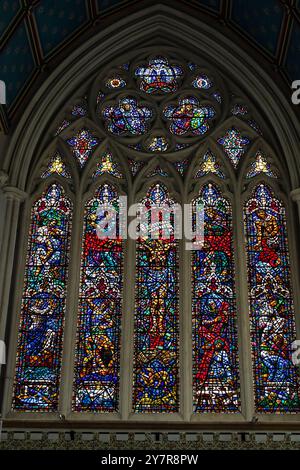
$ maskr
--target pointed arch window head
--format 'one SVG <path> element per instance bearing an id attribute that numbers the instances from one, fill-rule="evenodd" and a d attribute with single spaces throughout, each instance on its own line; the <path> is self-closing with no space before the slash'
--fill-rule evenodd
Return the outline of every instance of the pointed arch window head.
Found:
<path id="1" fill-rule="evenodd" d="M 179 411 L 179 367 L 178 280 L 178 247 L 177 242 L 172 235 L 166 238 L 161 231 L 164 223 L 162 214 L 157 222 L 159 226 L 157 239 L 144 237 L 139 239 L 136 248 L 136 270 L 137 274 L 135 316 L 133 408 L 134 412 L 155 413 L 166 412 L 170 413 Z M 146 197 L 140 202 L 146 207 L 151 221 L 151 206 L 164 204 L 172 208 L 174 201 L 170 198 L 167 188 L 159 183 L 150 188 Z"/>
<path id="2" fill-rule="evenodd" d="M 300 412 L 300 391 L 296 368 L 292 362 L 292 343 L 295 338 L 295 326 L 294 311 L 291 287 L 289 253 L 286 226 L 286 211 L 282 202 L 266 184 L 262 183 L 256 186 L 244 207 L 244 216 L 247 247 L 249 294 L 254 383 L 256 411 L 265 413 Z"/>
<path id="3" fill-rule="evenodd" d="M 57 411 L 58 407 L 64 321 L 66 305 L 66 295 L 68 275 L 69 249 L 72 214 L 72 203 L 66 196 L 63 188 L 57 184 L 51 184 L 32 207 L 25 273 L 25 278 L 19 332 L 18 353 L 14 388 L 13 409 L 23 411 Z"/>
<path id="4" fill-rule="evenodd" d="M 87 162 L 89 158 L 92 153 L 94 147 L 100 143 L 100 139 L 93 135 L 90 130 L 86 129 L 80 129 L 74 136 L 67 140 L 67 142 L 72 149 L 73 153 L 77 160 L 81 168 L 83 168 Z"/>
<path id="5" fill-rule="evenodd" d="M 75 372 L 73 399 L 73 411 L 117 412 L 119 407 L 119 366 L 121 314 L 122 310 L 123 268 L 123 243 L 119 236 L 120 227 L 118 214 L 115 221 L 107 220 L 107 224 L 116 224 L 116 239 L 109 236 L 110 231 L 102 221 L 107 217 L 105 207 L 108 203 L 113 205 L 118 213 L 120 208 L 117 189 L 113 186 L 105 183 L 96 192 L 92 199 L 88 200 L 85 206 L 81 263 L 81 273 L 79 299 Z M 104 236 L 99 238 L 98 224 L 102 224 Z"/>
<path id="6" fill-rule="evenodd" d="M 198 202 L 204 202 L 204 244 L 201 250 L 192 250 L 192 304 L 193 326 L 193 384 L 194 412 L 213 412 L 224 413 L 240 411 L 239 375 L 236 312 L 235 275 L 233 247 L 232 212 L 231 205 L 215 184 L 207 183 L 201 190 L 198 197 L 193 200 L 193 223 L 195 224 Z"/>
<path id="7" fill-rule="evenodd" d="M 250 144 L 250 141 L 248 137 L 243 137 L 240 132 L 240 131 L 233 127 L 227 131 L 223 137 L 218 139 L 218 143 L 223 146 L 225 154 L 227 155 L 231 162 L 235 169 L 238 166 L 240 159 L 245 152 L 246 146 Z"/>
<path id="8" fill-rule="evenodd" d="M 223 179 L 225 178 L 225 173 L 221 170 L 220 165 L 217 161 L 215 155 L 209 150 L 208 150 L 203 157 L 202 163 L 201 164 L 195 176 L 195 178 L 200 178 L 211 173 L 215 174 L 219 177 Z"/>
<path id="9" fill-rule="evenodd" d="M 50 184 L 32 207 L 21 316 L 13 400 L 13 410 L 56 412 L 68 399 L 73 413 L 109 413 L 103 419 L 117 420 L 130 409 L 136 414 L 175 413 L 192 409 L 192 420 L 197 420 L 200 413 L 244 413 L 240 397 L 240 389 L 237 315 L 241 324 L 241 348 L 245 348 L 245 299 L 235 287 L 246 282 L 240 277 L 236 280 L 234 247 L 246 246 L 254 385 L 256 411 L 260 413 L 299 413 L 299 382 L 291 358 L 291 344 L 295 336 L 295 330 L 284 205 L 269 187 L 262 183 L 257 185 L 243 207 L 245 226 L 241 240 L 241 229 L 233 230 L 238 220 L 239 208 L 233 209 L 240 201 L 240 188 L 254 185 L 256 176 L 278 178 L 278 174 L 261 150 L 246 156 L 250 143 L 254 149 L 269 147 L 263 143 L 259 126 L 252 118 L 249 100 L 216 72 L 212 73 L 205 65 L 183 60 L 175 53 L 167 57 L 134 56 L 134 60 L 100 71 L 91 90 L 67 105 L 65 118 L 56 129 L 56 142 L 69 146 L 76 162 L 70 170 L 61 149 L 47 156 L 48 160 L 38 176 L 68 183 L 73 175 L 77 215 L 81 214 L 80 233 L 75 227 L 72 261 L 72 279 L 68 279 L 69 251 L 72 203 L 59 183 Z M 190 289 L 181 289 L 179 249 L 185 242 L 178 242 L 174 199 L 167 186 L 170 182 L 183 198 L 200 186 L 200 192 L 193 196 L 191 210 L 194 227 L 200 200 L 204 202 L 204 244 L 190 253 L 183 249 L 181 255 L 190 273 L 185 282 L 190 282 Z M 138 205 L 137 220 L 141 215 L 140 206 L 145 206 L 144 218 L 139 221 L 136 244 L 123 240 L 120 188 L 134 201 L 141 190 L 145 195 Z M 62 398 L 59 391 L 65 310 L 70 309 L 67 317 L 75 336 L 72 398 L 67 394 L 70 388 L 61 383 Z M 189 354 L 190 371 L 184 375 L 179 367 L 181 327 L 182 338 L 187 340 L 186 322 L 191 320 L 192 338 L 183 343 L 184 354 Z M 130 366 L 132 386 L 125 391 L 129 375 L 122 365 L 129 348 L 133 356 Z M 239 122 L 242 127 L 251 126 L 251 141 L 242 130 L 223 124 L 228 115 L 231 122 Z M 132 344 L 124 347 L 121 324 Z M 66 340 L 64 354 L 68 355 L 71 341 Z M 120 407 L 120 384 L 124 379 L 122 402 Z M 248 346 L 239 353 L 247 360 Z M 92 129 L 87 129 L 85 116 L 89 116 Z M 156 181 L 145 189 L 145 180 Z M 114 207 L 115 217 L 106 207 Z M 183 323 L 178 322 L 181 307 Z M 225 170 L 232 165 L 236 172 Z M 73 325 L 74 306 L 77 316 Z M 100 183 L 106 175 L 109 182 Z M 167 218 L 163 206 L 169 209 Z"/>
<path id="10" fill-rule="evenodd" d="M 278 176 L 276 172 L 272 170 L 271 166 L 261 151 L 258 151 L 255 156 L 255 160 L 251 165 L 246 177 L 249 179 L 254 177 L 262 173 L 266 174 L 268 176 L 273 178 L 277 178 Z"/>

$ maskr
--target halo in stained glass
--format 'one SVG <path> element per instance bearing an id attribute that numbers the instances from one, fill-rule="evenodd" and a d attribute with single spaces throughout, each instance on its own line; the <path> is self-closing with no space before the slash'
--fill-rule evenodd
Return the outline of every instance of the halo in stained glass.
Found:
<path id="1" fill-rule="evenodd" d="M 57 184 L 51 184 L 42 195 L 32 206 L 24 285 L 19 332 L 18 348 L 15 379 L 14 384 L 13 409 L 20 411 L 58 411 L 58 406 L 64 321 L 66 306 L 70 238 L 72 218 L 72 203 L 66 196 L 63 188 Z"/>
<path id="2" fill-rule="evenodd" d="M 197 201 L 204 201 L 204 242 L 201 249 L 192 250 L 192 298 L 193 330 L 194 412 L 214 412 L 223 413 L 240 411 L 238 364 L 238 352 L 234 263 L 233 246 L 232 211 L 229 201 L 223 197 L 219 189 L 213 183 L 207 183 L 201 190 L 198 198 L 193 200 L 193 225 L 194 231 L 198 208 Z"/>
<path id="3" fill-rule="evenodd" d="M 211 120 L 215 115 L 215 110 L 209 106 L 201 106 L 198 99 L 192 96 L 190 96 L 179 100 L 178 106 L 173 105 L 169 105 L 164 109 L 163 114 L 166 119 L 170 121 L 169 128 L 171 133 L 178 136 L 187 134 L 198 135 L 204 135 L 209 130 L 210 126 L 209 120 Z"/>
<path id="4" fill-rule="evenodd" d="M 149 123 L 152 117 L 152 113 L 151 109 L 145 106 L 140 106 L 135 98 L 126 97 L 121 99 L 118 104 L 119 105 L 105 107 L 103 111 L 103 117 L 109 132 L 116 135 L 121 135 L 125 134 L 134 135 L 143 135 L 148 129 Z"/>
<path id="5" fill-rule="evenodd" d="M 281 200 L 276 197 L 268 185 L 261 183 L 256 186 L 244 207 L 244 218 L 247 252 L 251 336 L 255 397 L 255 403 L 256 411 L 262 413 L 300 413 L 300 387 L 297 369 L 292 360 L 292 343 L 296 337 L 294 309 L 291 285 L 289 251 L 288 246 L 285 208 Z"/>
<path id="6" fill-rule="evenodd" d="M 135 71 L 135 76 L 140 79 L 140 90 L 149 94 L 160 93 L 171 93 L 176 91 L 178 87 L 178 79 L 183 76 L 183 70 L 179 65 L 169 64 L 168 58 L 160 57 L 156 57 L 148 61 L 148 66 L 140 66 Z"/>
<path id="7" fill-rule="evenodd" d="M 179 359 L 178 302 L 178 246 L 171 229 L 170 235 L 165 238 L 157 227 L 157 238 L 149 237 L 140 237 L 137 242 L 136 253 L 136 266 L 137 274 L 135 320 L 133 410 L 137 413 L 146 413 L 177 412 L 179 408 L 179 379 L 178 375 Z M 163 204 L 172 208 L 174 202 L 169 196 L 168 191 L 163 185 L 157 184 L 150 188 L 146 196 L 141 203 L 146 208 L 146 219 L 151 225 L 151 207 Z M 161 217 L 158 223 L 159 227 L 163 227 L 164 221 Z M 173 226 L 169 219 L 169 225 Z"/>
<path id="8" fill-rule="evenodd" d="M 73 410 L 79 412 L 87 411 L 100 412 L 116 412 L 119 407 L 119 379 L 120 327 L 122 306 L 123 272 L 123 243 L 120 237 L 119 201 L 117 190 L 111 185 L 103 184 L 96 192 L 93 198 L 87 201 L 85 208 L 81 268 L 81 272 L 75 370 L 73 393 Z M 114 207 L 116 217 L 114 221 L 107 207 Z M 103 237 L 99 238 L 98 223 L 103 229 Z M 115 238 L 108 235 L 115 229 Z"/>
<path id="9" fill-rule="evenodd" d="M 245 152 L 246 148 L 250 143 L 249 137 L 243 137 L 238 129 L 233 127 L 227 131 L 224 136 L 218 139 L 217 141 L 219 145 L 223 146 L 224 151 L 230 160 L 235 169 L 237 167 L 241 157 Z"/>

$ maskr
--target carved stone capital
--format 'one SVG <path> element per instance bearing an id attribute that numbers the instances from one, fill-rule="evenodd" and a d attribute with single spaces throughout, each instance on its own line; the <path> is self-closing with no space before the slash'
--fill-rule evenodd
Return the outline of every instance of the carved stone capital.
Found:
<path id="1" fill-rule="evenodd" d="M 3 188 L 3 192 L 7 200 L 12 200 L 21 202 L 25 200 L 27 198 L 28 194 L 25 192 L 16 187 L 10 186 L 4 186 Z"/>
<path id="2" fill-rule="evenodd" d="M 300 188 L 296 188 L 298 189 L 292 190 L 290 194 L 293 201 L 298 202 L 300 201 Z"/>

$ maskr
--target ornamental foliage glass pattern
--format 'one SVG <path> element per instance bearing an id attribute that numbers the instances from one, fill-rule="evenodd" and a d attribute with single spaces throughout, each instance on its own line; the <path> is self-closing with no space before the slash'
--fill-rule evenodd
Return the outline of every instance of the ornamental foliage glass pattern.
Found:
<path id="1" fill-rule="evenodd" d="M 145 225 L 149 224 L 151 219 L 150 209 L 154 207 L 157 212 L 157 219 L 152 238 L 143 236 L 138 239 L 136 250 L 136 300 L 134 348 L 134 379 L 133 408 L 135 412 L 175 412 L 179 410 L 179 379 L 178 375 L 179 347 L 178 300 L 178 249 L 177 242 L 174 238 L 174 228 L 172 224 L 172 218 L 166 221 L 164 211 L 158 207 L 163 204 L 170 208 L 175 204 L 170 197 L 166 188 L 160 183 L 149 189 L 142 203 L 147 209 Z"/>
<path id="2" fill-rule="evenodd" d="M 300 391 L 296 368 L 292 361 L 292 343 L 295 338 L 295 325 L 290 276 L 290 266 L 287 237 L 286 218 L 285 208 L 282 202 L 266 184 L 260 183 L 253 191 L 244 208 L 245 228 L 247 244 L 250 316 L 256 411 L 267 413 L 300 412 Z"/>
<path id="3" fill-rule="evenodd" d="M 57 184 L 52 184 L 45 191 L 41 197 L 34 202 L 31 212 L 31 221 L 28 244 L 23 297 L 19 332 L 18 351 L 14 389 L 13 408 L 20 411 L 57 411 L 58 407 L 63 332 L 66 304 L 66 294 L 68 275 L 69 247 L 72 213 L 72 203 L 66 196 L 63 188 Z"/>
<path id="4" fill-rule="evenodd" d="M 192 250 L 192 299 L 194 368 L 194 412 L 236 412 L 240 410 L 238 351 L 236 316 L 236 302 L 235 287 L 232 222 L 232 212 L 230 202 L 223 197 L 219 189 L 213 184 L 209 183 L 202 188 L 199 195 L 193 202 L 193 220 L 195 225 L 198 207 L 197 202 L 204 201 L 204 243 L 201 249 Z"/>
<path id="5" fill-rule="evenodd" d="M 73 410 L 78 411 L 89 411 L 112 412 L 118 410 L 119 392 L 119 363 L 120 341 L 120 328 L 122 304 L 122 293 L 123 243 L 119 236 L 119 210 L 118 193 L 112 185 L 104 184 L 96 191 L 95 196 L 86 203 L 84 219 L 83 241 L 81 263 L 81 274 L 79 298 L 79 313 L 77 333 L 77 348 L 76 353 Z M 115 209 L 115 218 L 106 210 L 108 204 L 112 204 Z M 113 230 L 116 238 L 111 238 Z"/>

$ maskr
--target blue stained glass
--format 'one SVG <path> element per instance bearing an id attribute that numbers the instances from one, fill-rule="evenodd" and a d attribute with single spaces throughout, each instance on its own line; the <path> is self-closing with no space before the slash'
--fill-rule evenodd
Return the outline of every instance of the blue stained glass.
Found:
<path id="1" fill-rule="evenodd" d="M 169 128 L 172 134 L 179 135 L 189 134 L 196 135 L 203 135 L 209 130 L 210 126 L 208 121 L 215 116 L 215 112 L 213 108 L 208 106 L 201 106 L 197 98 L 193 97 L 189 97 L 179 100 L 178 106 L 168 105 L 164 110 L 164 115 L 170 122 Z"/>
<path id="2" fill-rule="evenodd" d="M 78 412 L 86 411 L 113 412 L 118 410 L 119 404 L 119 362 L 120 340 L 120 327 L 122 307 L 122 292 L 123 244 L 119 236 L 119 219 L 117 215 L 117 229 L 116 238 L 98 237 L 97 226 L 103 217 L 107 217 L 106 212 L 99 209 L 99 204 L 111 204 L 118 214 L 119 208 L 118 195 L 116 189 L 112 185 L 104 184 L 96 191 L 95 196 L 86 203 L 85 213 L 81 265 L 81 275 L 79 301 L 79 315 L 78 322 L 74 388 L 73 409 Z"/>
<path id="3" fill-rule="evenodd" d="M 294 310 L 291 287 L 289 253 L 288 248 L 285 207 L 268 186 L 262 183 L 256 186 L 244 208 L 244 217 L 247 248 L 250 318 L 255 397 L 255 404 L 257 412 L 266 413 L 300 412 L 300 390 L 297 370 L 292 361 L 292 342 L 296 338 Z"/>
<path id="4" fill-rule="evenodd" d="M 147 131 L 149 122 L 152 116 L 152 112 L 147 106 L 140 106 L 135 98 L 124 98 L 120 100 L 118 105 L 106 107 L 103 112 L 103 116 L 109 131 L 110 132 L 117 135 L 129 134 L 134 135 L 142 135 Z"/>
<path id="5" fill-rule="evenodd" d="M 13 404 L 14 410 L 27 411 L 57 411 L 58 405 L 64 320 L 66 304 L 66 289 L 68 274 L 69 246 L 72 212 L 72 204 L 66 196 L 62 187 L 53 183 L 34 204 L 31 213 L 31 221 L 25 274 L 25 278 L 19 334 L 18 349 Z"/>
<path id="6" fill-rule="evenodd" d="M 168 239 L 160 235 L 157 239 L 151 238 L 140 238 L 137 243 L 136 264 L 137 273 L 136 296 L 134 354 L 134 379 L 133 408 L 135 412 L 144 412 L 157 413 L 178 411 L 179 403 L 178 395 L 179 391 L 178 376 L 179 345 L 178 318 L 178 277 L 177 242 L 171 235 Z M 170 208 L 174 203 L 169 197 L 167 189 L 162 184 L 158 184 L 149 189 L 147 196 L 142 202 L 147 208 L 151 220 L 150 208 L 155 204 L 167 204 Z"/>
<path id="7" fill-rule="evenodd" d="M 239 387 L 238 345 L 237 338 L 235 284 L 233 246 L 232 211 L 229 201 L 223 197 L 218 188 L 213 184 L 209 183 L 202 188 L 198 197 L 193 202 L 193 221 L 195 222 L 198 201 L 204 201 L 204 243 L 201 249 L 192 251 L 192 301 L 193 323 L 193 336 L 194 406 L 194 412 L 238 412 L 240 408 Z"/>
<path id="8" fill-rule="evenodd" d="M 162 57 L 157 57 L 150 60 L 147 66 L 142 66 L 137 68 L 135 72 L 135 76 L 141 79 L 140 85 L 140 89 L 145 92 L 150 94 L 155 93 L 170 93 L 176 91 L 178 86 L 177 79 L 183 75 L 183 71 L 181 67 L 175 65 L 171 65 L 166 58 Z"/>
<path id="9" fill-rule="evenodd" d="M 227 131 L 223 137 L 218 139 L 218 143 L 223 146 L 225 154 L 227 155 L 231 162 L 235 169 L 238 166 L 240 159 L 245 152 L 246 148 L 250 143 L 249 137 L 243 137 L 239 131 L 233 127 Z"/>

